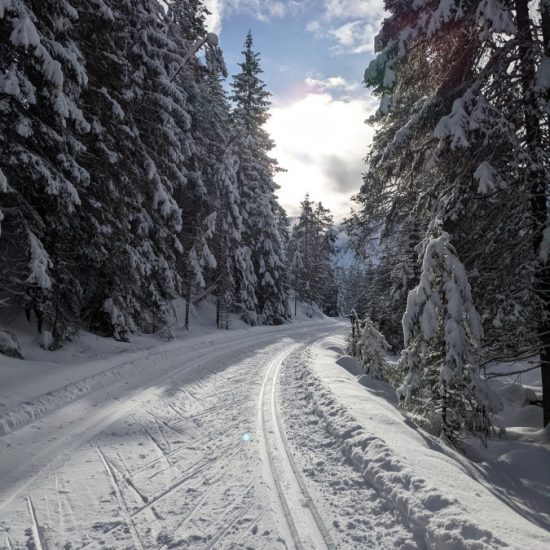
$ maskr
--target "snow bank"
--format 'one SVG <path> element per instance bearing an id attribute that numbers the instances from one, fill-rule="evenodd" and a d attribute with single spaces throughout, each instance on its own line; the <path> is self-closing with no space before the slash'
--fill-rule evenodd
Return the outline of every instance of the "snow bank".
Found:
<path id="1" fill-rule="evenodd" d="M 183 347 L 184 342 L 179 341 L 132 353 L 126 353 L 100 361 L 82 363 L 78 372 L 88 372 L 95 373 L 47 392 L 31 398 L 24 402 L 15 404 L 11 406 L 0 408 L 0 436 L 26 425 L 63 405 L 71 402 L 130 375 L 133 370 L 139 375 L 140 368 L 146 368 L 151 362 L 151 357 Z M 50 371 L 51 377 L 50 384 L 59 384 L 60 377 Z M 211 342 L 202 342 L 202 347 L 207 348 L 211 347 Z"/>
<path id="2" fill-rule="evenodd" d="M 335 349 L 342 346 L 343 338 L 330 338 L 316 349 L 316 355 L 304 371 L 303 380 L 309 389 L 313 407 L 330 432 L 340 440 L 343 452 L 350 459 L 354 466 L 388 503 L 406 517 L 422 534 L 429 548 L 448 549 L 486 550 L 505 547 L 539 549 L 550 548 L 550 534 L 518 513 L 486 483 L 474 479 L 468 469 L 465 458 L 416 427 L 412 422 L 408 421 L 387 397 L 392 395 L 392 389 L 384 383 L 368 381 L 368 377 L 362 377 L 359 385 L 355 376 L 348 372 L 349 361 L 345 361 L 347 369 L 337 364 L 340 356 Z"/>
<path id="3" fill-rule="evenodd" d="M 295 311 L 294 302 L 292 299 L 289 303 L 289 307 L 291 312 L 293 322 L 294 321 L 304 321 L 316 319 L 318 320 L 327 318 L 316 304 L 306 304 L 299 301 L 296 308 L 296 315 L 294 315 Z"/>
<path id="4" fill-rule="evenodd" d="M 213 345 L 221 345 L 225 342 L 229 343 L 252 330 L 259 333 L 270 331 L 288 331 L 290 326 L 251 328 L 233 315 L 230 324 L 232 331 L 219 331 L 215 325 L 215 305 L 205 300 L 199 308 L 191 307 L 191 329 L 188 333 L 183 329 L 184 323 L 185 302 L 177 299 L 174 303 L 174 332 L 177 338 L 170 342 L 164 342 L 157 336 L 133 336 L 131 343 L 118 342 L 111 338 L 104 338 L 85 332 L 58 352 L 45 351 L 44 341 L 34 333 L 34 327 L 22 321 L 11 323 L 17 332 L 26 357 L 24 361 L 10 357 L 0 356 L 0 436 L 26 425 L 64 405 L 129 376 L 144 369 L 157 368 L 158 361 L 152 359 L 181 349 L 182 357 L 186 352 L 208 349 Z M 315 319 L 328 319 L 322 314 Z"/>

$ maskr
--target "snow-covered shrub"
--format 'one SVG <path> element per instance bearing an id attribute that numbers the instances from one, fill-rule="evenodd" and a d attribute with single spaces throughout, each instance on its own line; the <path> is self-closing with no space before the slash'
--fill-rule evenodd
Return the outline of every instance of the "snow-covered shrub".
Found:
<path id="1" fill-rule="evenodd" d="M 353 311 L 352 316 L 352 327 L 348 339 L 347 353 L 359 360 L 366 374 L 377 380 L 388 381 L 391 377 L 390 372 L 390 366 L 385 355 L 391 348 L 384 336 L 376 327 L 368 315 L 361 321 L 357 318 L 357 314 Z"/>
<path id="2" fill-rule="evenodd" d="M 103 303 L 101 310 L 107 327 L 105 332 L 120 342 L 128 342 L 128 326 L 123 314 L 117 306 L 112 298 L 107 298 Z"/>
<path id="3" fill-rule="evenodd" d="M 0 329 L 0 353 L 7 356 L 20 359 L 24 359 L 18 340 L 16 336 L 12 331 L 5 329 Z"/>
<path id="4" fill-rule="evenodd" d="M 449 234 L 436 225 L 433 237 L 429 239 L 425 251 L 420 283 L 409 295 L 403 322 L 405 346 L 399 365 L 405 376 L 404 382 L 398 390 L 402 405 L 406 409 L 430 422 L 439 434 L 450 441 L 456 441 L 458 435 L 463 432 L 473 433 L 485 439 L 491 431 L 490 414 L 495 408 L 485 381 L 481 379 L 475 356 L 475 352 L 483 336 L 480 318 L 473 303 L 470 286 L 465 269 L 450 242 Z"/>

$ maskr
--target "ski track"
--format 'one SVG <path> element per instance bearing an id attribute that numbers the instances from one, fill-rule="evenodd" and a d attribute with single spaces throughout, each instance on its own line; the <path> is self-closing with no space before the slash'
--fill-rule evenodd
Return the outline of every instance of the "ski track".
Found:
<path id="1" fill-rule="evenodd" d="M 309 386 L 303 382 L 303 369 L 309 360 L 310 346 L 290 358 L 282 367 L 280 388 L 285 390 L 284 399 L 279 395 L 281 420 L 290 456 L 294 457 L 296 469 L 301 472 L 313 502 L 319 503 L 318 515 L 330 519 L 329 529 L 336 548 L 346 549 L 385 548 L 397 548 L 407 550 L 427 548 L 422 533 L 412 526 L 410 520 L 395 510 L 374 487 L 368 484 L 343 453 L 340 441 L 329 433 L 318 417 L 313 405 Z"/>
<path id="2" fill-rule="evenodd" d="M 295 545 L 298 549 L 319 550 L 326 549 L 331 550 L 335 548 L 326 528 L 315 507 L 307 489 L 289 453 L 286 440 L 281 430 L 275 394 L 278 373 L 284 361 L 298 349 L 300 345 L 295 345 L 275 358 L 268 368 L 260 392 L 258 419 L 262 430 L 263 446 L 263 452 L 267 459 L 266 463 L 269 468 L 267 475 L 269 481 L 274 487 L 288 527 Z"/>
<path id="3" fill-rule="evenodd" d="M 58 549 L 205 549 L 332 550 L 352 548 L 423 548 L 423 542 L 401 515 L 357 473 L 342 451 L 341 445 L 318 420 L 300 372 L 314 343 L 343 327 L 330 321 L 255 335 L 184 353 L 177 349 L 172 357 L 163 352 L 162 364 L 133 370 L 131 377 L 60 407 L 43 418 L 3 436 L 0 454 L 0 549 Z"/>
<path id="4" fill-rule="evenodd" d="M 292 548 L 292 539 L 280 532 L 280 518 L 270 505 L 269 490 L 263 479 L 256 422 L 258 394 L 274 358 L 293 345 L 319 338 L 339 328 L 334 322 L 322 322 L 270 332 L 252 333 L 235 341 L 214 342 L 208 351 L 203 347 L 170 353 L 163 351 L 157 363 L 152 353 L 149 368 L 144 364 L 128 368 L 127 375 L 119 380 L 69 403 L 63 403 L 43 417 L 2 436 L 0 455 L 0 548 L 117 548 Z M 251 442 L 241 440 L 244 433 L 252 434 Z"/>

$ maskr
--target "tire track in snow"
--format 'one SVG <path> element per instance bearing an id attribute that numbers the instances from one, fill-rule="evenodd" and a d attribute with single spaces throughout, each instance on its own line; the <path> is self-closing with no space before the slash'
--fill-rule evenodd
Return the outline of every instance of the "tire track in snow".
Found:
<path id="1" fill-rule="evenodd" d="M 319 550 L 323 548 L 334 550 L 335 546 L 313 502 L 301 475 L 292 459 L 281 427 L 277 408 L 275 391 L 278 373 L 284 361 L 302 345 L 296 344 L 279 354 L 268 366 L 260 391 L 258 403 L 258 423 L 261 435 L 261 451 L 268 468 L 267 475 L 270 485 L 275 487 L 279 503 L 284 515 L 290 533 L 295 545 L 298 550 Z"/>

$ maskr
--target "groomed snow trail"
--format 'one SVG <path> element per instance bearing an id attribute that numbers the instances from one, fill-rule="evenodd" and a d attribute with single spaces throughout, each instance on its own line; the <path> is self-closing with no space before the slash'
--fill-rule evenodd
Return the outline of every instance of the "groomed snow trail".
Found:
<path id="1" fill-rule="evenodd" d="M 330 434 L 320 420 L 313 400 L 312 387 L 304 377 L 312 360 L 312 354 L 318 341 L 312 345 L 304 346 L 288 357 L 282 368 L 278 387 L 280 395 L 279 402 L 282 434 L 286 434 L 286 449 L 294 459 L 294 468 L 301 473 L 304 485 L 308 487 L 308 495 L 311 502 L 318 503 L 316 514 L 325 519 L 329 533 L 338 548 L 353 549 L 381 549 L 398 548 L 402 550 L 424 549 L 426 545 L 421 532 L 412 526 L 410 520 L 398 511 L 357 471 L 343 453 L 341 442 Z"/>
<path id="2" fill-rule="evenodd" d="M 267 370 L 260 392 L 258 412 L 258 424 L 261 428 L 261 451 L 267 471 L 266 475 L 272 487 L 275 487 L 278 500 L 296 548 L 319 550 L 326 549 L 333 550 L 335 546 L 327 529 L 315 505 L 290 453 L 287 440 L 281 428 L 281 423 L 275 395 L 278 375 L 284 361 L 301 346 L 295 345 L 288 350 L 282 353 L 273 360 Z"/>
<path id="3" fill-rule="evenodd" d="M 187 343 L 129 367 L 107 387 L 101 388 L 50 411 L 47 415 L 0 437 L 0 548 L 76 549 L 263 548 L 331 549 L 344 547 L 331 536 L 330 518 L 319 513 L 290 449 L 280 416 L 279 374 L 291 357 L 299 356 L 314 342 L 343 328 L 333 321 L 323 321 L 251 332 L 229 341 L 226 335 L 208 348 Z"/>
<path id="4" fill-rule="evenodd" d="M 529 549 L 548 549 L 546 534 L 520 517 L 465 473 L 449 451 L 444 453 L 402 417 L 391 403 L 364 389 L 355 378 L 337 364 L 345 325 L 331 321 L 319 321 L 269 329 L 217 335 L 210 342 L 187 340 L 133 359 L 113 373 L 100 374 L 93 387 L 83 383 L 84 395 L 50 400 L 43 417 L 29 422 L 0 437 L 0 549 L 74 550 L 79 549 L 179 549 L 338 550 L 374 548 L 480 550 L 523 547 L 517 540 L 529 540 Z M 439 486 L 452 486 L 445 496 Z M 360 425 L 350 411 L 362 419 Z M 461 501 L 450 495 L 460 493 Z"/>

